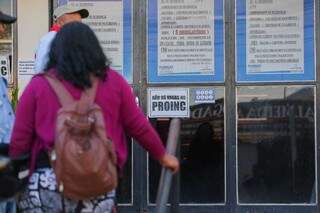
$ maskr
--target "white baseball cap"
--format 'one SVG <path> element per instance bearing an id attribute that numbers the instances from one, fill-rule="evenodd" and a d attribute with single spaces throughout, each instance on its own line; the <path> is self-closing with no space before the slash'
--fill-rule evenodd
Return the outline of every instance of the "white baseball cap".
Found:
<path id="1" fill-rule="evenodd" d="M 82 19 L 89 17 L 89 11 L 87 9 L 75 7 L 67 4 L 65 4 L 65 5 L 57 7 L 54 11 L 53 15 L 53 19 L 55 20 L 65 14 L 79 13 Z"/>

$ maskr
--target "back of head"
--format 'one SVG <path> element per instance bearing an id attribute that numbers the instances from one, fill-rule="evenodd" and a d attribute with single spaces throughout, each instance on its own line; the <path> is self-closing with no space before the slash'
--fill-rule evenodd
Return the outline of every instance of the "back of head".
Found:
<path id="1" fill-rule="evenodd" d="M 109 65 L 109 61 L 104 54 L 102 49 L 96 36 L 89 26 L 80 22 L 72 22 L 63 26 L 56 36 L 51 45 L 51 49 L 49 55 L 49 61 L 45 70 L 47 71 L 52 68 L 56 68 L 57 70 L 58 77 L 62 78 L 67 81 L 80 88 L 86 88 L 91 87 L 90 75 L 93 75 L 102 79 L 104 79 L 106 75 L 106 71 Z"/>

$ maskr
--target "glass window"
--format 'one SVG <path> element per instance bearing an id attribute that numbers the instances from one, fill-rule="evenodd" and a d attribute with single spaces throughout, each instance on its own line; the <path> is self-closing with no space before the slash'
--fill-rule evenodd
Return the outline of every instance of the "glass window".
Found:
<path id="1" fill-rule="evenodd" d="M 238 195 L 239 203 L 315 203 L 315 131 L 314 94 L 315 88 L 312 86 L 256 86 L 248 87 L 244 86 L 237 89 L 237 95 L 238 117 L 237 123 L 238 137 L 238 144 L 237 148 L 238 154 Z"/>
<path id="2" fill-rule="evenodd" d="M 123 204 L 131 204 L 132 202 L 132 140 L 130 137 L 128 140 L 128 158 L 125 166 L 123 170 L 122 177 L 120 180 L 117 190 L 117 201 L 120 205 Z"/>
<path id="3" fill-rule="evenodd" d="M 190 88 L 190 118 L 182 120 L 180 139 L 180 161 L 181 165 L 180 178 L 180 203 L 185 204 L 225 203 L 225 154 L 224 131 L 224 88 L 216 88 L 208 87 L 206 88 Z M 158 184 L 160 173 L 160 168 L 158 164 L 150 159 L 149 164 L 149 203 L 155 203 Z M 166 141 L 169 128 L 169 120 L 157 120 L 155 126 L 163 141 Z M 200 101 L 196 94 L 201 92 L 209 95 L 211 94 L 215 97 L 209 101 L 205 98 Z"/>
<path id="4" fill-rule="evenodd" d="M 161 167 L 160 167 L 158 162 L 154 161 L 149 155 L 148 162 L 149 173 L 148 182 L 149 189 L 148 192 L 148 199 L 149 203 L 156 203 L 156 198 L 161 171 Z M 163 142 L 166 142 L 168 134 L 170 121 L 167 119 L 152 119 L 151 121 L 156 129 L 160 137 Z"/>
<path id="5" fill-rule="evenodd" d="M 8 24 L 9 25 L 5 25 L 5 32 L 0 34 L 0 76 L 4 77 L 8 82 L 9 84 L 13 84 L 12 62 L 13 41 L 12 32 L 12 25 Z M 1 11 L 7 14 L 13 14 L 12 1 L 13 0 L 2 0 L 1 2 L 0 0 L 0 5 Z"/>

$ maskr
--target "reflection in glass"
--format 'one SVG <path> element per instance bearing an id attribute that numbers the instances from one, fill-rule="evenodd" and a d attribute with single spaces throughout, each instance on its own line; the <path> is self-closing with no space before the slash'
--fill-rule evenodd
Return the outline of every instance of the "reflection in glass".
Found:
<path id="1" fill-rule="evenodd" d="M 12 44 L 10 43 L 0 43 L 0 76 L 5 78 L 9 84 L 12 84 L 13 82 L 13 77 L 14 77 L 12 72 Z"/>
<path id="2" fill-rule="evenodd" d="M 224 143 L 223 136 L 220 141 L 216 136 L 215 127 L 219 128 L 223 132 L 223 122 L 222 126 L 218 126 L 213 122 L 200 122 L 196 124 L 197 128 L 191 141 L 184 140 L 182 145 L 184 148 L 188 148 L 186 155 L 182 155 L 181 174 L 181 186 L 180 184 L 181 192 L 181 203 L 224 203 Z"/>
<path id="3" fill-rule="evenodd" d="M 12 33 L 12 25 L 8 24 L 5 24 L 5 31 L 2 33 L 0 33 L 0 76 L 4 77 L 7 81 L 8 81 L 9 85 L 13 84 L 14 79 L 12 66 L 12 50 L 13 46 Z M 12 0 L 0 0 L 0 5 L 1 11 L 7 14 L 11 14 L 12 16 Z"/>
<path id="4" fill-rule="evenodd" d="M 314 91 L 314 87 L 290 86 L 268 86 L 263 87 L 239 87 L 237 92 L 238 106 L 238 190 L 240 203 L 315 203 L 314 185 L 315 181 L 315 142 Z"/>
<path id="5" fill-rule="evenodd" d="M 11 41 L 12 37 L 12 25 L 8 24 L 6 24 L 5 27 L 5 31 L 2 33 L 0 33 L 0 42 L 4 41 L 3 40 L 7 41 Z"/>
<path id="6" fill-rule="evenodd" d="M 123 170 L 122 176 L 119 183 L 117 190 L 117 202 L 120 204 L 127 204 L 132 203 L 132 140 L 130 137 L 128 140 L 128 158 L 125 166 Z"/>
<path id="7" fill-rule="evenodd" d="M 0 44 L 0 56 L 6 56 L 11 55 L 12 51 L 12 46 L 11 44 L 1 43 Z"/>
<path id="8" fill-rule="evenodd" d="M 181 165 L 180 178 L 180 203 L 224 203 L 225 201 L 224 143 L 224 88 L 214 88 L 216 99 L 214 103 L 196 103 L 191 94 L 190 111 L 190 118 L 182 120 L 180 139 L 180 161 Z M 149 202 L 153 203 L 155 202 L 158 183 L 160 175 L 160 169 L 158 165 L 150 159 L 149 162 Z M 169 120 L 156 120 L 155 126 L 163 141 L 166 141 L 169 125 Z"/>
<path id="9" fill-rule="evenodd" d="M 148 165 L 149 163 L 149 181 L 149 203 L 154 203 L 156 202 L 156 198 L 158 187 L 161 171 L 161 167 L 160 167 L 158 162 L 154 161 L 149 155 Z M 169 128 L 169 122 L 171 122 L 167 119 L 162 119 L 156 120 L 152 119 L 151 121 L 156 129 L 160 137 L 163 142 L 166 142 L 168 134 Z"/>

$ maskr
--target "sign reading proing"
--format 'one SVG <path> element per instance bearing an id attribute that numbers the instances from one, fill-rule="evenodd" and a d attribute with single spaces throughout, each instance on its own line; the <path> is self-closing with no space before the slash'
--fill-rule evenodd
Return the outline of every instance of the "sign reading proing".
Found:
<path id="1" fill-rule="evenodd" d="M 189 104 L 189 90 L 185 88 L 148 88 L 148 113 L 149 117 L 153 118 L 162 117 L 189 117 L 190 113 Z"/>

